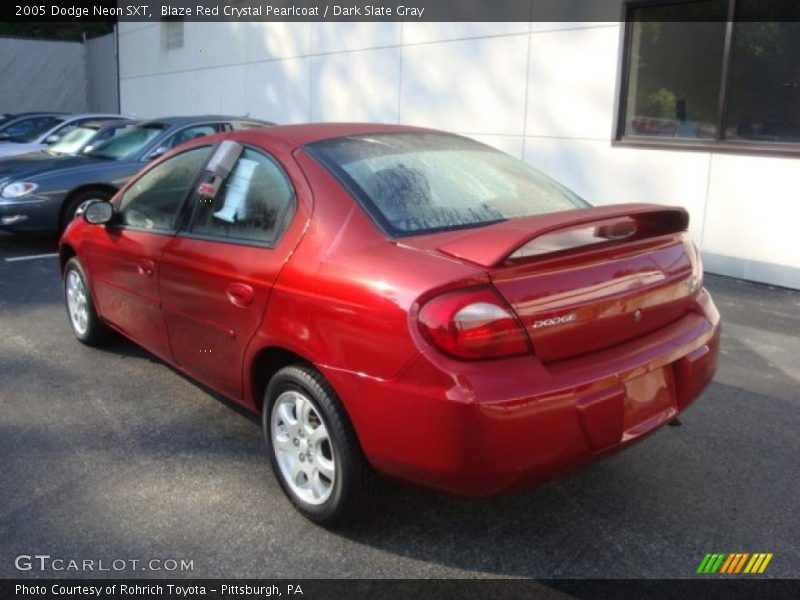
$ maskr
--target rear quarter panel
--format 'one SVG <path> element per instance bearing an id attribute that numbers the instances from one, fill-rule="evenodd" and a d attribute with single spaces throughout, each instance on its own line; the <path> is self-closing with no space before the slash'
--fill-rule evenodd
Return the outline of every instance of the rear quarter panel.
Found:
<path id="1" fill-rule="evenodd" d="M 372 378 L 392 379 L 419 353 L 410 332 L 409 312 L 420 295 L 432 289 L 457 281 L 469 285 L 488 281 L 488 277 L 480 270 L 460 262 L 403 246 L 380 233 L 364 212 L 329 172 L 301 150 L 294 154 L 314 193 L 314 209 L 308 230 L 277 281 L 260 336 L 265 344 L 268 340 L 298 353 L 320 366 L 353 372 Z"/>

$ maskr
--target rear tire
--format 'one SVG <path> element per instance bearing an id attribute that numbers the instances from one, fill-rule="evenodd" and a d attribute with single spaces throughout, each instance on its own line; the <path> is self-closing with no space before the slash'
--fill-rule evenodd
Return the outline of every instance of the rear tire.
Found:
<path id="1" fill-rule="evenodd" d="M 365 458 L 348 416 L 332 388 L 321 374 L 309 366 L 296 365 L 283 368 L 272 377 L 265 392 L 262 418 L 266 447 L 272 468 L 285 494 L 299 512 L 312 521 L 327 526 L 340 525 L 350 520 L 374 498 L 377 481 L 374 473 Z"/>
<path id="2" fill-rule="evenodd" d="M 99 318 L 95 310 L 85 275 L 81 265 L 76 256 L 67 261 L 64 270 L 63 283 L 68 316 L 74 334 L 79 341 L 90 346 L 100 345 L 108 339 L 110 332 L 108 328 Z"/>
<path id="3" fill-rule="evenodd" d="M 63 232 L 75 216 L 79 208 L 83 205 L 95 201 L 107 201 L 113 196 L 106 191 L 89 189 L 78 193 L 68 199 L 65 203 L 62 210 L 59 223 L 59 229 Z"/>

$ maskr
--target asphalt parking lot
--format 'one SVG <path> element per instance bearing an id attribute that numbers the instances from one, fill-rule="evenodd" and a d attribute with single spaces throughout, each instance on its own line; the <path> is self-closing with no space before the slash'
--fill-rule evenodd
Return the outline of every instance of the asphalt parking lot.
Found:
<path id="1" fill-rule="evenodd" d="M 724 318 L 722 362 L 715 382 L 682 418 L 682 426 L 665 428 L 628 450 L 557 480 L 507 496 L 484 500 L 462 499 L 397 484 L 386 484 L 380 507 L 348 531 L 335 533 L 314 526 L 289 507 L 263 456 L 260 422 L 121 338 L 101 350 L 84 347 L 73 339 L 63 307 L 56 257 L 6 260 L 56 251 L 53 238 L 25 239 L 0 234 L 0 573 L 0 577 L 81 576 L 73 572 L 18 572 L 13 559 L 22 553 L 81 559 L 192 559 L 193 572 L 158 573 L 129 570 L 110 575 L 149 577 L 397 577 L 690 578 L 706 552 L 774 552 L 765 577 L 798 577 L 800 565 L 800 293 L 711 276 L 706 279 Z"/>

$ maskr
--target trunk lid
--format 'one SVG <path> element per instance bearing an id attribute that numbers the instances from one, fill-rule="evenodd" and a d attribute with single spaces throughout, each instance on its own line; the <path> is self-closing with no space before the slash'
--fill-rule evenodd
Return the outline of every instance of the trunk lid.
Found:
<path id="1" fill-rule="evenodd" d="M 418 238 L 412 245 L 472 262 L 486 270 L 496 288 L 516 312 L 530 338 L 536 355 L 543 361 L 555 361 L 608 347 L 638 337 L 665 326 L 691 311 L 701 283 L 699 260 L 688 232 L 688 214 L 682 208 L 626 204 L 568 211 L 523 218 L 485 227 Z"/>

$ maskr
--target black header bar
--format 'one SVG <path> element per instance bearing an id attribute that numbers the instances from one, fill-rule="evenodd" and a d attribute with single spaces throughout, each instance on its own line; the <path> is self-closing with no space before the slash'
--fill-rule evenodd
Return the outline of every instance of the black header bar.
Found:
<path id="1" fill-rule="evenodd" d="M 518 579 L 434 580 L 256 579 L 171 579 L 90 579 L 40 580 L 32 579 L 0 580 L 0 597 L 6 600 L 46 599 L 75 600 L 95 599 L 102 600 L 171 600 L 175 599 L 196 600 L 268 599 L 317 600 L 519 600 L 614 599 L 683 600 L 721 598 L 728 600 L 780 600 L 800 597 L 800 581 L 736 578 L 703 579 L 699 576 L 692 580 L 522 580 Z"/>
<path id="2" fill-rule="evenodd" d="M 87 3 L 65 0 L 9 0 L 0 4 L 0 21 L 98 22 L 119 21 L 146 22 L 173 18 L 191 21 L 385 21 L 427 22 L 512 21 L 553 22 L 619 22 L 623 18 L 625 5 L 679 4 L 709 0 L 192 0 L 153 1 L 147 0 L 96 1 Z M 794 0 L 759 0 L 766 16 L 763 20 L 778 21 L 800 21 L 800 4 Z M 690 20 L 702 19 L 702 11 L 693 11 Z M 674 21 L 687 20 L 679 11 L 675 11 Z"/>

